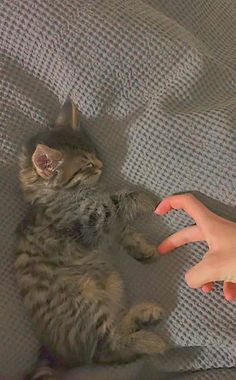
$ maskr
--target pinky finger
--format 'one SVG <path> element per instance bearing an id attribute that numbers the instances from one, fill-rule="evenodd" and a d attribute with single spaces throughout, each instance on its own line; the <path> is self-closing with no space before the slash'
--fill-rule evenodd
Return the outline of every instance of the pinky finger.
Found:
<path id="1" fill-rule="evenodd" d="M 227 301 L 232 301 L 236 300 L 236 283 L 228 282 L 224 282 L 224 296 Z"/>

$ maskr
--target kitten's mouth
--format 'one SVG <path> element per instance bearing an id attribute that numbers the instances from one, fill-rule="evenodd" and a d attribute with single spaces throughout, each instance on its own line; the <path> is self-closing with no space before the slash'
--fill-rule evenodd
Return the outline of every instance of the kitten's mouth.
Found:
<path id="1" fill-rule="evenodd" d="M 85 178 L 84 179 L 85 182 L 87 182 L 87 184 L 95 184 L 99 179 L 102 173 L 102 170 L 101 169 L 97 169 L 92 175 L 89 175 Z"/>
<path id="2" fill-rule="evenodd" d="M 96 171 L 95 174 L 96 178 L 99 179 L 102 173 L 102 170 L 100 169 Z"/>

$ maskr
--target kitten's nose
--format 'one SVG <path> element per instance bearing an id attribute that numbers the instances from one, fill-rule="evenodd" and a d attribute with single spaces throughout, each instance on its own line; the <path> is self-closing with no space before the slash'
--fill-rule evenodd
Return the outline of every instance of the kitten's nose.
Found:
<path id="1" fill-rule="evenodd" d="M 101 161 L 97 159 L 96 162 L 96 166 L 99 168 L 97 169 L 102 169 L 103 165 L 102 161 Z"/>

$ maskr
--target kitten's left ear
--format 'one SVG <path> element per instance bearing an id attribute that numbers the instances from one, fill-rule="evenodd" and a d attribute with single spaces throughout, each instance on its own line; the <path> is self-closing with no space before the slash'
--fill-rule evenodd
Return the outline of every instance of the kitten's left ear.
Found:
<path id="1" fill-rule="evenodd" d="M 54 174 L 57 169 L 63 162 L 63 157 L 61 152 L 55 149 L 53 149 L 43 144 L 38 144 L 32 157 L 32 162 L 38 175 L 45 179 L 50 179 Z"/>
<path id="2" fill-rule="evenodd" d="M 56 120 L 54 126 L 59 128 L 61 127 L 66 128 L 70 128 L 74 129 L 77 128 L 79 120 L 79 111 L 76 106 L 74 102 L 69 98 L 68 98 L 62 107 Z"/>

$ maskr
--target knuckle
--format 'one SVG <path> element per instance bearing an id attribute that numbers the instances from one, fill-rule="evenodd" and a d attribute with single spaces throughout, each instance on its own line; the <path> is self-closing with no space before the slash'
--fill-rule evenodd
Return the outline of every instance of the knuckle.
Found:
<path id="1" fill-rule="evenodd" d="M 194 201 L 196 199 L 194 195 L 190 193 L 187 193 L 183 195 L 184 198 L 189 201 Z"/>

